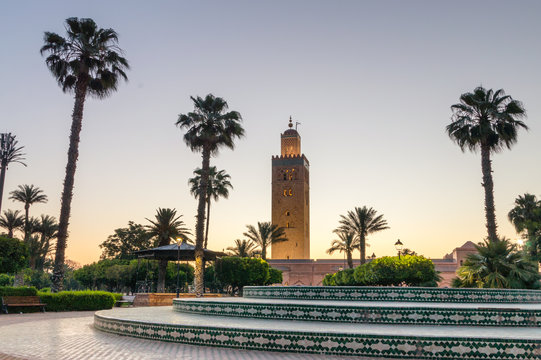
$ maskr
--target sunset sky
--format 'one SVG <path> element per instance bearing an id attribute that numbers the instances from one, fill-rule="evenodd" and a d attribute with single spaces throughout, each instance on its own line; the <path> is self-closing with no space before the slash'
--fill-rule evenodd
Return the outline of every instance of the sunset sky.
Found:
<path id="1" fill-rule="evenodd" d="M 222 1 L 3 1 L 0 5 L 1 50 L 0 132 L 12 132 L 25 148 L 28 167 L 13 164 L 7 171 L 2 209 L 23 209 L 22 205 L 7 199 L 18 184 L 33 184 L 44 190 L 50 202 L 30 207 L 31 215 L 49 214 L 58 217 L 74 97 L 61 92 L 39 53 L 45 30 L 64 34 L 64 20 L 69 17 L 92 17 L 100 27 L 116 29 L 125 56 L 130 62 L 129 81 L 106 100 L 88 99 L 85 108 L 67 252 L 67 258 L 84 264 L 98 260 L 101 252 L 98 246 L 116 228 L 125 227 L 130 219 L 146 225 L 158 207 L 176 208 L 191 229 L 195 223 L 196 204 L 186 184 L 194 169 L 201 166 L 201 156 L 190 151 L 182 141 L 182 132 L 174 126 L 178 115 L 194 109 L 189 96 L 212 94 L 222 97 L 243 116 L 246 137 L 238 141 L 235 151 L 224 150 L 210 163 L 229 172 L 234 188 L 229 197 L 212 204 L 209 248 L 222 250 L 241 237 L 246 225 L 271 220 L 271 156 L 280 153 L 280 133 L 286 129 L 289 116 L 299 123 L 303 151 L 310 161 L 311 258 L 329 258 L 326 253 L 340 216 L 356 206 L 371 206 L 384 215 L 391 228 L 369 237 L 368 254 L 393 255 L 397 238 L 408 248 L 437 259 L 468 240 L 478 242 L 485 236 L 480 154 L 462 153 L 444 132 L 451 115 L 450 106 L 458 101 L 460 95 L 480 85 L 505 91 L 525 104 L 529 131 L 520 131 L 516 146 L 493 157 L 496 211 L 500 234 L 516 240 L 518 236 L 506 217 L 516 197 L 527 192 L 541 196 L 541 46 L 541 2 L 537 1 Z"/>

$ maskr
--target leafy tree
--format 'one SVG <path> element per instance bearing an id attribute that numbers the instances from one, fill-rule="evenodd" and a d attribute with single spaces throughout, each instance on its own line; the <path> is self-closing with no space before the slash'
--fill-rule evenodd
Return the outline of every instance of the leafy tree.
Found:
<path id="1" fill-rule="evenodd" d="M 328 254 L 331 255 L 336 251 L 345 253 L 347 258 L 348 266 L 352 270 L 353 266 L 352 254 L 355 249 L 359 247 L 358 240 L 354 232 L 350 230 L 346 230 L 336 229 L 334 232 L 338 235 L 339 239 L 332 240 L 331 247 L 327 251 Z"/>
<path id="2" fill-rule="evenodd" d="M 152 224 L 146 226 L 148 235 L 155 240 L 155 246 L 162 246 L 169 245 L 171 241 L 180 238 L 188 242 L 188 236 L 191 234 L 188 228 L 185 227 L 185 223 L 180 219 L 183 215 L 177 215 L 176 209 L 163 208 L 158 208 L 156 215 L 155 216 L 155 220 L 145 219 Z M 168 260 L 159 260 L 158 283 L 158 292 L 165 292 L 165 279 Z"/>
<path id="3" fill-rule="evenodd" d="M 24 147 L 22 146 L 18 146 L 18 142 L 15 138 L 15 136 L 10 133 L 2 133 L 0 136 L 0 213 L 1 213 L 3 193 L 6 172 L 9 164 L 14 163 L 18 163 L 27 166 L 23 161 L 25 160 L 24 155 L 25 155 L 22 151 Z"/>
<path id="4" fill-rule="evenodd" d="M 360 259 L 362 265 L 366 262 L 366 239 L 369 234 L 387 229 L 389 229 L 387 222 L 383 217 L 383 215 L 377 215 L 377 211 L 372 208 L 368 208 L 365 205 L 361 208 L 357 207 L 352 211 L 348 211 L 347 216 L 341 215 L 340 225 L 338 229 L 340 231 L 349 231 L 355 233 L 360 251 Z"/>
<path id="5" fill-rule="evenodd" d="M 247 225 L 248 232 L 242 233 L 255 244 L 261 248 L 261 258 L 266 261 L 266 250 L 271 244 L 279 242 L 286 241 L 285 232 L 283 227 L 279 227 L 276 225 L 269 222 L 258 222 L 257 228 L 252 225 Z"/>
<path id="6" fill-rule="evenodd" d="M 118 35 L 113 29 L 100 29 L 92 19 L 80 19 L 73 17 L 66 20 L 66 27 L 67 37 L 63 37 L 55 33 L 45 31 L 44 38 L 44 44 L 41 49 L 41 54 L 48 54 L 45 61 L 47 66 L 63 91 L 69 93 L 74 93 L 75 101 L 73 110 L 67 163 L 61 201 L 58 236 L 53 274 L 53 292 L 62 290 L 65 253 L 74 184 L 74 179 L 79 151 L 79 145 L 85 100 L 87 95 L 102 99 L 116 91 L 121 78 L 127 80 L 125 70 L 130 69 L 127 60 L 121 56 L 122 51 L 118 46 Z"/>
<path id="7" fill-rule="evenodd" d="M 234 139 L 244 136 L 244 130 L 241 125 L 241 114 L 235 111 L 228 111 L 228 104 L 224 99 L 208 94 L 204 99 L 200 97 L 190 97 L 194 103 L 194 112 L 179 115 L 176 125 L 181 129 L 185 130 L 184 139 L 187 146 L 194 152 L 201 152 L 202 158 L 201 177 L 197 213 L 195 251 L 195 282 L 196 294 L 199 298 L 203 293 L 204 272 L 203 261 L 204 232 L 206 196 L 200 194 L 207 194 L 209 181 L 210 157 L 217 154 L 222 147 L 234 148 Z"/>
<path id="8" fill-rule="evenodd" d="M 269 277 L 265 285 L 280 284 L 283 282 L 283 278 L 282 271 L 271 267 L 269 267 Z"/>
<path id="9" fill-rule="evenodd" d="M 501 89 L 495 92 L 491 89 L 487 90 L 480 86 L 472 92 L 465 93 L 460 96 L 460 103 L 450 106 L 453 112 L 452 121 L 445 129 L 452 140 L 458 144 L 462 151 L 468 150 L 475 152 L 480 148 L 483 179 L 482 185 L 485 193 L 485 211 L 487 232 L 490 241 L 498 241 L 497 228 L 495 213 L 494 196 L 491 158 L 491 154 L 498 152 L 506 148 L 510 149 L 517 140 L 517 133 L 519 128 L 527 129 L 526 123 L 520 121 L 526 117 L 525 109 L 519 101 L 513 99 Z"/>
<path id="10" fill-rule="evenodd" d="M 217 261 L 216 271 L 218 280 L 223 284 L 229 288 L 229 293 L 234 294 L 241 291 L 244 286 L 266 285 L 270 277 L 268 263 L 262 259 L 253 258 L 225 257 Z"/>
<path id="11" fill-rule="evenodd" d="M 18 201 L 23 203 L 25 210 L 24 233 L 25 234 L 24 239 L 25 243 L 29 241 L 29 236 L 31 235 L 29 219 L 29 210 L 30 206 L 36 203 L 45 203 L 48 201 L 47 197 L 42 190 L 37 187 L 33 185 L 28 185 L 19 185 L 17 190 L 12 191 L 10 194 L 10 199 L 14 201 Z"/>
<path id="12" fill-rule="evenodd" d="M 150 248 L 152 246 L 151 237 L 143 225 L 134 223 L 133 221 L 129 221 L 128 227 L 115 229 L 113 234 L 107 237 L 107 239 L 99 245 L 102 250 L 101 259 L 131 259 L 135 258 L 134 252 L 141 250 Z"/>
<path id="13" fill-rule="evenodd" d="M 400 251 L 401 255 L 411 255 L 415 256 L 418 255 L 416 252 L 408 248 L 405 248 Z"/>
<path id="14" fill-rule="evenodd" d="M 7 238 L 14 238 L 14 231 L 24 226 L 24 217 L 21 215 L 19 210 L 14 211 L 9 209 L 5 210 L 3 216 L 0 217 L 0 227 L 7 230 Z"/>
<path id="15" fill-rule="evenodd" d="M 508 214 L 508 219 L 514 226 L 517 232 L 527 239 L 526 245 L 528 252 L 531 256 L 539 261 L 539 249 L 541 237 L 541 201 L 537 199 L 535 195 L 526 193 L 515 200 L 515 206 Z"/>
<path id="16" fill-rule="evenodd" d="M 26 245 L 22 242 L 16 239 L 0 237 L 0 273 L 17 273 L 26 266 L 27 262 L 28 250 Z"/>
<path id="17" fill-rule="evenodd" d="M 530 289 L 537 289 L 541 287 L 537 263 L 524 256 L 522 252 L 517 251 L 516 245 L 505 239 L 494 241 L 487 240 L 476 245 L 477 253 L 469 254 L 461 267 L 457 271 L 458 276 L 453 282 L 453 286 L 458 287 L 499 288 Z"/>
<path id="18" fill-rule="evenodd" d="M 207 194 L 206 198 L 207 210 L 205 235 L 204 248 L 207 248 L 208 244 L 208 237 L 210 213 L 210 209 L 211 199 L 217 202 L 220 197 L 222 197 L 227 199 L 229 195 L 229 188 L 233 189 L 233 187 L 229 180 L 230 176 L 223 170 L 218 171 L 214 165 L 209 168 L 209 177 L 207 187 Z M 195 198 L 197 199 L 199 195 L 201 184 L 202 169 L 198 168 L 193 172 L 196 176 L 189 179 L 190 191 Z"/>
<path id="19" fill-rule="evenodd" d="M 36 234 L 35 236 L 31 236 L 29 241 L 30 257 L 30 268 L 43 271 L 47 255 L 51 252 L 53 245 L 51 242 L 56 236 L 58 228 L 58 224 L 53 216 L 45 215 L 41 215 L 40 219 L 35 218 L 31 218 L 29 229 L 31 235 Z"/>
<path id="20" fill-rule="evenodd" d="M 230 256 L 243 257 L 253 257 L 256 252 L 256 246 L 257 246 L 254 242 L 247 240 L 243 239 L 245 240 L 236 239 L 235 241 L 235 245 L 226 249 L 229 251 Z"/>

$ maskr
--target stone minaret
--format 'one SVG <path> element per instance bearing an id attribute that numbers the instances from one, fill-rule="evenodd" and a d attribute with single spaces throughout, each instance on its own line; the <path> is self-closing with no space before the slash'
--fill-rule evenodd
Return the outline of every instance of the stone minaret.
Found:
<path id="1" fill-rule="evenodd" d="M 293 127 L 292 120 L 290 116 L 289 127 L 281 136 L 281 156 L 272 156 L 272 223 L 285 228 L 285 233 L 288 241 L 272 244 L 272 259 L 310 259 L 309 197 L 309 161 L 301 152 L 301 139 L 299 133 Z"/>

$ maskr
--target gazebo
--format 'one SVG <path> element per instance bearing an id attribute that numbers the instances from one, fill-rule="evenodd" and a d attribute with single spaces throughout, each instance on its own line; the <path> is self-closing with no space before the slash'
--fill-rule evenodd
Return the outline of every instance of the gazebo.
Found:
<path id="1" fill-rule="evenodd" d="M 155 260 L 182 261 L 195 261 L 195 246 L 183 241 L 179 244 L 175 243 L 154 248 L 136 251 L 135 253 L 138 259 L 137 270 L 139 267 L 139 259 Z M 214 261 L 220 257 L 227 256 L 227 254 L 207 249 L 203 249 L 204 254 L 203 261 L 203 267 L 206 261 Z M 177 297 L 179 293 L 179 278 L 180 268 L 177 262 Z"/>

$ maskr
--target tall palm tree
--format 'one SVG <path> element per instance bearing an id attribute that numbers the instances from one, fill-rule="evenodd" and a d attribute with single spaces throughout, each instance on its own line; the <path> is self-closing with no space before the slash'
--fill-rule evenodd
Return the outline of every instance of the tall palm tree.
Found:
<path id="1" fill-rule="evenodd" d="M 540 277 L 536 263 L 524 257 L 521 252 L 516 250 L 516 245 L 505 239 L 494 241 L 487 240 L 476 245 L 477 253 L 469 254 L 463 264 L 457 272 L 458 277 L 453 282 L 453 286 L 458 287 L 501 288 L 529 288 L 538 289 L 541 285 L 539 281 Z"/>
<path id="2" fill-rule="evenodd" d="M 210 157 L 217 154 L 222 147 L 234 148 L 234 139 L 244 136 L 244 130 L 241 125 L 242 116 L 237 111 L 228 111 L 228 104 L 224 99 L 208 94 L 205 98 L 197 97 L 190 97 L 194 103 L 194 111 L 187 114 L 180 114 L 176 123 L 179 128 L 186 131 L 183 138 L 187 146 L 194 152 L 201 152 L 202 158 L 201 177 L 197 212 L 195 254 L 195 269 L 194 273 L 196 296 L 202 296 L 204 283 L 203 254 L 206 197 L 200 194 L 207 194 L 209 179 Z"/>
<path id="3" fill-rule="evenodd" d="M 472 92 L 465 93 L 460 96 L 460 103 L 450 106 L 453 112 L 452 121 L 445 129 L 452 140 L 458 144 L 462 151 L 468 150 L 475 152 L 480 148 L 483 179 L 482 185 L 485 193 L 485 210 L 486 224 L 489 241 L 498 241 L 496 218 L 495 220 L 494 187 L 492 173 L 491 154 L 498 152 L 506 148 L 510 149 L 517 140 L 518 128 L 528 128 L 521 120 L 526 117 L 525 109 L 521 103 L 503 92 L 503 88 L 494 92 L 492 89 L 487 90 L 480 86 Z"/>
<path id="4" fill-rule="evenodd" d="M 23 203 L 25 210 L 24 233 L 24 241 L 27 243 L 30 235 L 29 222 L 29 210 L 30 206 L 36 203 L 46 203 L 48 199 L 41 189 L 32 185 L 28 185 L 19 185 L 17 190 L 10 192 L 10 199 L 14 201 L 18 201 Z"/>
<path id="5" fill-rule="evenodd" d="M 252 225 L 246 225 L 248 231 L 242 234 L 245 236 L 255 244 L 261 248 L 261 258 L 266 261 L 266 251 L 269 246 L 274 243 L 285 241 L 287 241 L 284 228 L 270 223 L 272 222 L 257 222 L 257 228 Z"/>
<path id="6" fill-rule="evenodd" d="M 207 187 L 207 195 L 206 199 L 207 207 L 206 226 L 204 239 L 204 248 L 207 248 L 208 244 L 208 237 L 210 213 L 210 209 L 211 199 L 217 202 L 220 197 L 222 197 L 227 199 L 229 195 L 229 188 L 234 188 L 229 180 L 230 176 L 223 170 L 218 171 L 214 165 L 209 168 L 209 179 Z M 202 169 L 198 168 L 194 171 L 195 177 L 189 179 L 190 191 L 193 196 L 197 199 L 199 195 L 199 189 L 200 189 Z"/>
<path id="7" fill-rule="evenodd" d="M 242 257 L 251 257 L 257 252 L 256 249 L 257 245 L 253 242 L 248 240 L 242 239 L 244 240 L 236 239 L 235 241 L 235 245 L 227 248 L 227 249 L 230 253 L 231 256 Z"/>
<path id="8" fill-rule="evenodd" d="M 514 226 L 518 233 L 523 233 L 525 238 L 527 239 L 527 247 L 529 254 L 535 258 L 538 258 L 538 245 L 536 239 L 540 230 L 541 232 L 541 201 L 534 195 L 527 193 L 523 195 L 519 195 L 515 202 L 515 206 L 508 214 L 508 219 Z"/>
<path id="9" fill-rule="evenodd" d="M 185 222 L 179 219 L 183 216 L 181 215 L 177 215 L 176 209 L 163 208 L 158 208 L 155 216 L 155 220 L 145 219 L 151 223 L 151 225 L 146 225 L 148 236 L 155 238 L 155 246 L 162 246 L 169 245 L 171 241 L 180 238 L 184 240 L 188 240 L 188 236 L 191 234 L 188 228 L 185 227 Z M 157 292 L 165 292 L 165 280 L 168 260 L 159 260 L 158 277 L 158 283 Z"/>
<path id="10" fill-rule="evenodd" d="M 337 229 L 333 231 L 338 235 L 339 239 L 334 239 L 331 244 L 331 247 L 326 251 L 330 255 L 337 251 L 339 252 L 343 252 L 346 254 L 348 266 L 350 269 L 353 268 L 353 263 L 352 254 L 355 249 L 359 248 L 359 241 L 354 231 L 348 230 Z"/>
<path id="11" fill-rule="evenodd" d="M 9 238 L 13 238 L 14 232 L 15 230 L 20 228 L 24 226 L 24 217 L 21 215 L 19 210 L 14 211 L 9 209 L 4 211 L 4 214 L 0 218 L 0 227 L 5 229 L 8 231 L 7 235 Z"/>
<path id="12" fill-rule="evenodd" d="M 66 20 L 66 38 L 51 32 L 44 32 L 44 44 L 40 51 L 42 55 L 47 52 L 46 64 L 64 92 L 74 93 L 75 97 L 69 143 L 68 158 L 61 200 L 61 204 L 55 261 L 52 280 L 53 284 L 52 288 L 54 292 L 62 290 L 64 272 L 65 252 L 68 233 L 68 229 L 77 160 L 79 155 L 79 145 L 85 100 L 87 95 L 102 99 L 116 91 L 121 78 L 127 80 L 125 70 L 130 69 L 127 60 L 121 56 L 122 52 L 118 45 L 118 35 L 113 29 L 100 29 L 92 19 L 78 18 L 73 17 Z"/>
<path id="13" fill-rule="evenodd" d="M 18 146 L 18 142 L 15 138 L 15 135 L 11 135 L 11 133 L 2 133 L 0 136 L 0 213 L 1 213 L 3 193 L 6 172 L 9 164 L 14 163 L 19 163 L 25 166 L 27 165 L 22 161 L 25 160 L 24 155 L 26 155 L 22 152 L 23 146 Z"/>
<path id="14" fill-rule="evenodd" d="M 362 265 L 366 262 L 366 240 L 368 235 L 382 230 L 389 229 L 387 222 L 383 217 L 383 215 L 377 215 L 377 210 L 364 206 L 361 208 L 357 207 L 352 211 L 348 211 L 347 215 L 341 215 L 339 230 L 344 231 L 350 231 L 354 233 L 358 242 L 360 253 L 360 261 Z"/>

